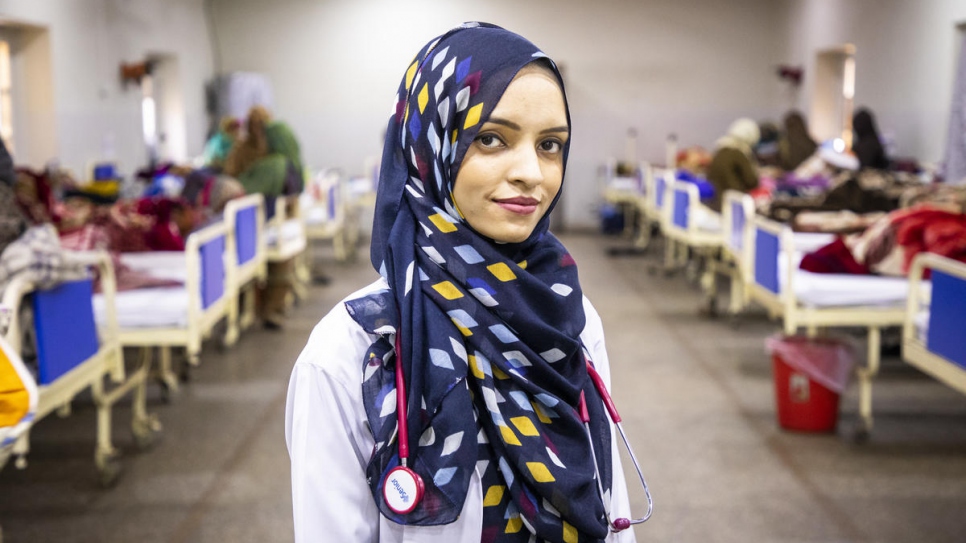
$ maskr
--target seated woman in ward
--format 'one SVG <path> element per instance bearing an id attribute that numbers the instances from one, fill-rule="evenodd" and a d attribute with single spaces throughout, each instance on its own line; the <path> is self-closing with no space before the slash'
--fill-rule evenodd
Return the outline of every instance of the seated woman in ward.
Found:
<path id="1" fill-rule="evenodd" d="M 485 23 L 467 23 L 430 42 L 418 53 L 399 86 L 386 135 L 372 236 L 371 259 L 381 278 L 334 307 L 315 328 L 292 373 L 286 411 L 286 438 L 291 460 L 296 541 L 384 542 L 397 541 L 495 542 L 514 541 L 630 542 L 628 497 L 615 439 L 616 431 L 603 405 L 604 385 L 595 386 L 595 370 L 609 382 L 609 368 L 600 318 L 581 290 L 575 261 L 548 228 L 549 214 L 560 196 L 572 128 L 563 83 L 555 64 L 533 44 L 518 35 Z"/>
<path id="2" fill-rule="evenodd" d="M 720 211 L 723 195 L 726 190 L 735 190 L 746 193 L 758 187 L 759 182 L 756 162 L 754 156 L 753 149 L 759 138 L 759 126 L 754 120 L 741 118 L 732 123 L 726 135 L 719 139 L 706 176 L 715 188 L 715 194 L 708 204 L 713 210 Z"/>

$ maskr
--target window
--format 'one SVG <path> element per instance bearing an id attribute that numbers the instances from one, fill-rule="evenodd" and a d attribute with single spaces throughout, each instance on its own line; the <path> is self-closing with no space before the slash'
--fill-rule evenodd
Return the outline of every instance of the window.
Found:
<path id="1" fill-rule="evenodd" d="M 14 154 L 13 127 L 12 120 L 13 118 L 11 68 L 9 43 L 5 41 L 0 41 L 0 135 L 10 152 Z"/>

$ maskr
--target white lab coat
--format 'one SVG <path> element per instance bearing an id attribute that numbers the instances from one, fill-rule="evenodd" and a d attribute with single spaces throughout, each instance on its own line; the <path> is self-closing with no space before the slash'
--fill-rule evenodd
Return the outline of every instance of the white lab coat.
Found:
<path id="1" fill-rule="evenodd" d="M 285 427 L 286 439 L 291 460 L 295 537 L 296 543 L 343 542 L 375 543 L 474 542 L 481 541 L 483 496 L 479 472 L 472 476 L 462 514 L 452 524 L 424 527 L 399 525 L 382 516 L 375 505 L 366 480 L 365 468 L 374 448 L 374 439 L 368 428 L 362 396 L 362 358 L 375 338 L 363 330 L 349 315 L 341 302 L 316 326 L 293 369 L 287 398 Z M 611 383 L 600 318 L 593 306 L 584 298 L 586 325 L 581 337 L 605 383 Z M 616 443 L 617 429 L 611 426 L 613 472 L 611 509 L 615 517 L 630 517 L 627 491 Z M 607 537 L 608 543 L 635 543 L 633 530 Z M 353 299 L 386 287 L 382 279 L 346 298 Z"/>

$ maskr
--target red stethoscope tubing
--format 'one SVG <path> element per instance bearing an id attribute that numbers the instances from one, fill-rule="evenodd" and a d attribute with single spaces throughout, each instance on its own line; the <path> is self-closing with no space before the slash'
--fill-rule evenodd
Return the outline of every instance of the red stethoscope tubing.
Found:
<path id="1" fill-rule="evenodd" d="M 397 333 L 395 342 L 396 354 L 396 369 L 395 374 L 398 442 L 398 451 L 401 465 L 406 466 L 408 462 L 409 453 L 408 426 L 407 416 L 408 412 L 406 387 L 405 386 L 404 371 L 402 366 L 400 334 Z"/>
<path id="2" fill-rule="evenodd" d="M 389 470 L 383 480 L 383 496 L 386 504 L 391 511 L 403 515 L 408 514 L 416 508 L 421 500 L 425 491 L 425 486 L 421 477 L 412 469 L 408 466 L 409 452 L 408 419 L 408 409 L 404 370 L 402 364 L 400 335 L 397 331 L 395 343 L 396 352 L 395 369 L 397 433 L 399 461 L 399 465 Z"/>
<path id="3" fill-rule="evenodd" d="M 644 490 L 648 507 L 644 517 L 631 519 L 625 518 L 612 519 L 609 505 L 605 499 L 594 446 L 590 428 L 590 417 L 584 392 L 580 394 L 578 410 L 581 420 L 585 427 L 592 454 L 592 459 L 597 477 L 598 490 L 605 507 L 605 514 L 613 532 L 619 532 L 628 528 L 632 525 L 642 523 L 649 519 L 653 510 L 653 504 L 649 489 L 637 459 L 622 427 L 621 418 L 612 399 L 602 379 L 594 367 L 590 359 L 585 357 L 587 370 L 590 377 L 608 413 L 619 433 L 637 472 Z"/>

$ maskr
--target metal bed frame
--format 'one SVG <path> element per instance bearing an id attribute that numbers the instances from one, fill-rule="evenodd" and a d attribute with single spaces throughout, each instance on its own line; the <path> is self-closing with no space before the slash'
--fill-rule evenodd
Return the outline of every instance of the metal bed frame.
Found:
<path id="1" fill-rule="evenodd" d="M 102 486 L 111 486 L 117 479 L 120 472 L 119 453 L 112 443 L 111 424 L 113 406 L 129 392 L 133 391 L 131 424 L 136 444 L 143 449 L 152 443 L 161 426 L 155 417 L 147 413 L 145 391 L 143 385 L 148 376 L 149 366 L 143 363 L 132 373 L 126 374 L 115 306 L 116 282 L 111 258 L 105 251 L 77 253 L 99 270 L 101 287 L 106 301 L 106 319 L 98 331 L 98 348 L 97 352 L 48 384 L 38 384 L 38 400 L 34 424 L 56 410 L 60 416 L 69 416 L 71 400 L 84 389 L 90 388 L 97 414 L 94 460 Z M 3 306 L 18 308 L 25 296 L 36 290 L 35 285 L 23 275 L 19 275 L 10 282 L 3 294 Z M 16 458 L 15 465 L 19 468 L 26 467 L 26 456 L 29 451 L 29 430 L 19 436 L 10 453 Z M 22 350 L 20 324 L 15 312 L 6 333 L 6 338 L 13 349 L 18 352 Z M 105 377 L 109 377 L 113 385 L 105 386 Z"/>

